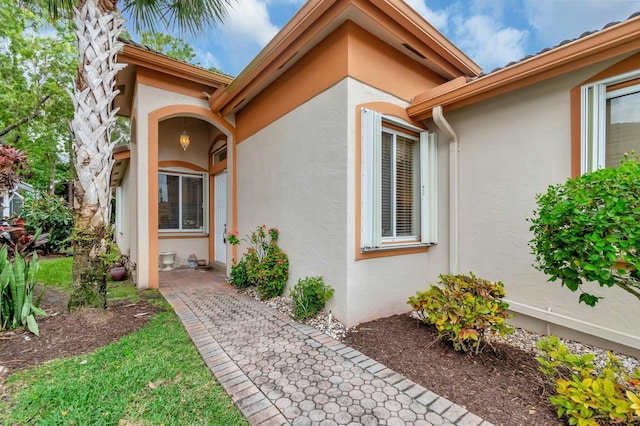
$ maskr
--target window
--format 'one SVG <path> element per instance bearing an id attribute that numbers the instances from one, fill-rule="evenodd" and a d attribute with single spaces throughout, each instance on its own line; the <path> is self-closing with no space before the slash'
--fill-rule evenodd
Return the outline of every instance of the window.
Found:
<path id="1" fill-rule="evenodd" d="M 362 108 L 361 112 L 362 138 L 362 178 L 361 211 L 362 215 L 361 246 L 362 251 L 398 248 L 411 245 L 436 243 L 436 187 L 437 163 L 435 134 L 426 132 L 396 117 L 386 116 L 374 111 Z"/>
<path id="2" fill-rule="evenodd" d="M 216 164 L 221 162 L 227 159 L 227 149 L 228 148 L 224 147 L 214 152 L 213 157 L 213 164 Z"/>
<path id="3" fill-rule="evenodd" d="M 24 197 L 18 193 L 14 192 L 11 197 L 10 200 L 10 209 L 9 216 L 16 216 L 21 212 L 24 202 Z"/>
<path id="4" fill-rule="evenodd" d="M 581 173 L 585 173 L 606 167 L 616 167 L 623 158 L 625 153 L 640 152 L 640 70 L 628 73 L 589 84 L 582 87 L 582 102 L 581 113 L 582 117 L 581 148 Z"/>
<path id="5" fill-rule="evenodd" d="M 205 232 L 206 222 L 206 193 L 205 188 L 207 180 L 203 174 L 185 174 L 161 172 L 159 175 L 159 229 L 164 231 L 181 232 Z"/>

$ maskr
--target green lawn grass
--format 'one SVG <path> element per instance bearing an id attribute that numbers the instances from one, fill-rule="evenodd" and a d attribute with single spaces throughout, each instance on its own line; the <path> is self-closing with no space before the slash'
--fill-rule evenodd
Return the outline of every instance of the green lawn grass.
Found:
<path id="1" fill-rule="evenodd" d="M 36 276 L 36 281 L 47 286 L 52 286 L 67 293 L 71 293 L 71 270 L 73 259 L 72 257 L 63 257 L 47 260 L 40 260 L 38 266 L 38 272 Z M 133 281 L 129 280 L 119 282 L 113 281 L 107 281 L 107 285 L 108 301 L 129 300 L 132 302 L 136 302 L 140 300 L 140 295 L 154 292 L 154 290 L 138 292 Z"/>
<path id="2" fill-rule="evenodd" d="M 38 271 L 36 277 L 37 282 L 53 286 L 68 293 L 71 291 L 71 270 L 73 259 L 72 257 L 64 257 L 48 260 L 40 260 L 38 263 Z"/>
<path id="3" fill-rule="evenodd" d="M 195 349 L 179 320 L 173 312 L 162 312 L 154 316 L 144 328 L 90 354 L 59 360 L 12 374 L 5 383 L 5 389 L 12 397 L 10 403 L 0 402 L 0 418 L 4 425 L 23 424 L 55 425 L 60 424 L 91 425 L 247 425 L 246 421 L 232 403 L 229 397 L 215 380 Z M 45 270 L 49 261 L 42 261 Z"/>

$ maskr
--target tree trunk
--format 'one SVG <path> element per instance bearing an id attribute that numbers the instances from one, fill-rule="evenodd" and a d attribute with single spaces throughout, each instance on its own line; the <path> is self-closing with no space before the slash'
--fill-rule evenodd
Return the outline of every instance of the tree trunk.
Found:
<path id="1" fill-rule="evenodd" d="M 97 250 L 104 246 L 105 237 L 108 237 L 108 228 L 105 226 L 100 229 L 92 228 L 94 234 L 88 232 L 82 233 L 76 230 L 74 237 L 74 259 L 72 269 L 72 293 L 69 300 L 69 310 L 83 307 L 106 308 L 106 297 L 107 293 L 106 282 L 107 267 L 99 254 L 95 255 Z M 78 223 L 76 217 L 76 229 L 80 228 Z"/>
<path id="2" fill-rule="evenodd" d="M 57 159 L 57 154 L 48 157 L 52 157 L 52 170 L 50 179 L 48 187 L 48 192 L 51 196 L 55 195 L 55 182 L 57 170 L 57 164 L 56 157 Z"/>
<path id="3" fill-rule="evenodd" d="M 72 293 L 69 303 L 69 309 L 86 306 L 105 308 L 106 304 L 106 266 L 102 258 L 108 245 L 105 239 L 109 237 L 110 209 L 110 178 L 113 162 L 110 134 L 116 118 L 112 105 L 117 94 L 115 76 L 124 66 L 116 63 L 116 57 L 121 45 L 118 38 L 122 31 L 124 22 L 115 6 L 115 1 L 103 0 L 80 0 L 78 8 L 73 11 L 79 50 L 79 66 L 77 79 L 72 96 L 74 104 L 74 116 L 71 122 L 74 167 L 73 204 L 75 218 L 74 245 L 74 260 L 72 272 Z"/>

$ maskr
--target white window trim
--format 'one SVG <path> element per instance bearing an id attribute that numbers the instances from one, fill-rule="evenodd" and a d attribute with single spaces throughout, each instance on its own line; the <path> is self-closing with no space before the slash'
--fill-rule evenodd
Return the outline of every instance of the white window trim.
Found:
<path id="1" fill-rule="evenodd" d="M 15 190 L 10 193 L 8 200 L 9 216 L 14 216 L 18 214 L 20 212 L 15 212 L 13 209 L 13 202 L 16 197 L 22 202 L 22 205 L 24 205 L 24 196 L 23 196 L 16 191 Z"/>
<path id="2" fill-rule="evenodd" d="M 397 117 L 385 115 L 367 108 L 361 108 L 361 248 L 362 252 L 385 250 L 392 250 L 412 247 L 429 246 L 437 243 L 437 143 L 436 134 L 427 132 Z M 420 134 L 419 143 L 420 191 L 420 232 L 419 241 L 409 241 L 407 237 L 390 239 L 382 238 L 381 207 L 382 129 L 383 120 Z"/>
<path id="3" fill-rule="evenodd" d="M 607 93 L 607 86 L 635 79 L 640 77 L 640 69 L 629 72 L 581 86 L 581 174 L 605 168 L 606 128 L 606 102 L 608 98 L 616 97 L 622 94 L 640 91 L 640 84 Z"/>
<path id="4" fill-rule="evenodd" d="M 386 133 L 392 135 L 395 141 L 395 136 L 400 136 L 412 140 L 419 145 L 418 148 L 419 152 L 422 152 L 421 139 L 422 138 L 411 135 L 407 132 L 403 132 L 398 130 L 389 128 L 384 126 L 385 120 L 383 116 L 382 133 Z M 388 237 L 382 236 L 381 238 L 383 246 L 386 243 L 394 243 L 394 244 L 406 242 L 414 242 L 418 240 L 421 240 L 420 235 L 409 235 L 405 236 L 392 236 Z M 392 226 L 395 230 L 397 216 L 396 214 L 392 215 Z M 395 200 L 397 195 L 395 186 L 392 190 L 392 199 Z M 396 176 L 396 170 L 395 157 L 394 160 L 392 175 Z M 394 142 L 393 146 L 394 158 L 396 154 L 396 143 Z M 419 178 L 422 182 L 422 173 Z M 422 207 L 422 201 L 418 204 Z M 421 196 L 422 198 L 422 190 L 420 190 Z M 395 208 L 393 212 L 397 213 Z M 397 123 L 392 123 L 397 125 Z"/>
<path id="5" fill-rule="evenodd" d="M 209 184 L 208 173 L 203 173 L 191 171 L 186 171 L 171 169 L 159 169 L 158 174 L 163 174 L 175 176 L 200 177 L 203 179 L 203 226 L 199 229 L 187 229 L 183 230 L 178 228 L 174 229 L 158 229 L 159 233 L 165 236 L 170 235 L 178 235 L 182 236 L 187 235 L 192 235 L 203 236 L 208 235 L 209 231 Z M 179 223 L 182 223 L 182 210 L 180 210 L 179 217 Z M 179 188 L 180 198 L 182 197 L 182 184 Z"/>

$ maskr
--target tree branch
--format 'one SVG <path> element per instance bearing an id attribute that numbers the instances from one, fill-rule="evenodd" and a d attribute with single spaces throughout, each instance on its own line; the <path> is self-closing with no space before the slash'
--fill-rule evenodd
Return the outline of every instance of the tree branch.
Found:
<path id="1" fill-rule="evenodd" d="M 40 99 L 40 100 L 36 105 L 32 113 L 28 116 L 19 121 L 18 123 L 9 125 L 4 129 L 0 131 L 0 137 L 1 137 L 20 126 L 25 124 L 34 119 L 38 117 L 40 109 L 44 104 L 50 97 L 51 95 L 49 94 Z"/>
<path id="2" fill-rule="evenodd" d="M 640 300 L 640 292 L 637 288 L 637 284 L 634 283 L 634 280 L 631 279 L 627 280 L 614 277 L 616 285 L 633 295 Z"/>

